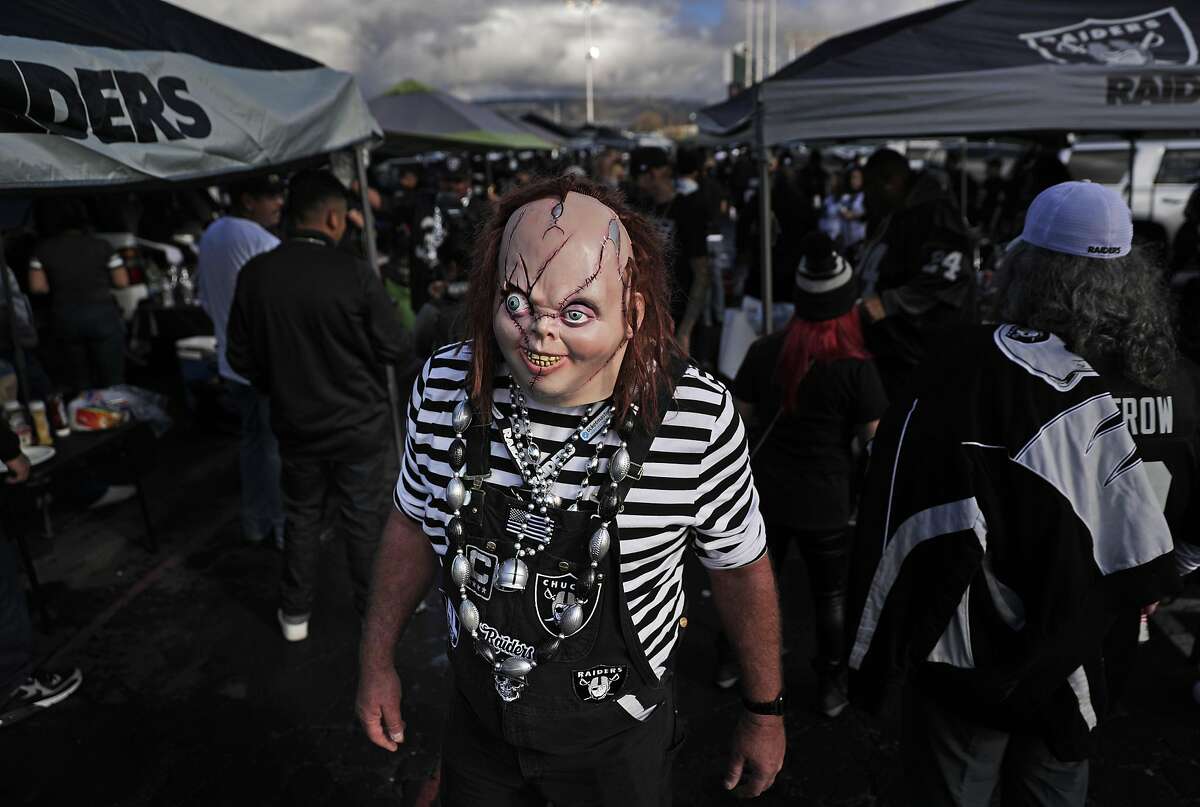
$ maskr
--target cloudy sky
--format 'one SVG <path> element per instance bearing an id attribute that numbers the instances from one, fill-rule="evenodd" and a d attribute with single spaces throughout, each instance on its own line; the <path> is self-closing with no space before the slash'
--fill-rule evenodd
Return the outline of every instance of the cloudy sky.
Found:
<path id="1" fill-rule="evenodd" d="M 358 75 L 369 98 L 404 78 L 414 78 L 475 99 L 582 92 L 586 46 L 583 0 L 504 0 L 355 0 L 349 3 L 327 3 L 316 0 L 173 0 L 175 4 Z M 715 101 L 722 96 L 723 52 L 745 36 L 745 0 L 602 0 L 592 17 L 593 42 L 601 49 L 595 76 L 597 94 L 662 96 Z M 785 37 L 792 32 L 808 38 L 844 31 L 938 4 L 941 0 L 778 0 L 779 59 L 782 66 L 788 51 Z"/>

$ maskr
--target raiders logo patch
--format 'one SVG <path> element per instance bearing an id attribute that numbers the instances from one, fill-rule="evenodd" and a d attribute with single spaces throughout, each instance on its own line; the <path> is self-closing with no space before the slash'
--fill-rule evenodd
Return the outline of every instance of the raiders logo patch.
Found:
<path id="1" fill-rule="evenodd" d="M 604 665 L 582 670 L 573 670 L 572 675 L 575 693 L 584 702 L 600 702 L 615 699 L 620 693 L 627 677 L 627 667 L 622 665 Z"/>
<path id="2" fill-rule="evenodd" d="M 1049 338 L 1049 333 L 1044 331 L 1026 328 L 1014 325 L 1008 329 L 1005 335 L 1006 338 L 1026 344 L 1035 344 L 1047 341 Z"/>
<path id="3" fill-rule="evenodd" d="M 546 632 L 552 636 L 558 636 L 557 624 L 558 618 L 564 609 L 577 601 L 575 590 L 577 582 L 576 575 L 569 573 L 552 576 L 538 573 L 535 578 L 533 593 L 535 600 L 535 607 L 541 625 Z M 585 617 L 580 629 L 588 624 L 596 609 L 603 583 L 596 583 L 588 602 L 584 605 Z"/>

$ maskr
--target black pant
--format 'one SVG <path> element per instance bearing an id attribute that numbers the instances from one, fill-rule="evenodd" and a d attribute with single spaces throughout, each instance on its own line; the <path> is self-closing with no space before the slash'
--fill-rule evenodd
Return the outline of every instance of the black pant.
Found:
<path id="1" fill-rule="evenodd" d="M 55 312 L 55 326 L 57 334 L 63 341 L 73 374 L 72 381 L 77 389 L 103 388 L 124 383 L 124 362 L 125 334 L 124 323 L 115 304 L 81 304 Z"/>
<path id="2" fill-rule="evenodd" d="M 976 724 L 945 707 L 910 684 L 905 693 L 902 746 L 906 786 L 910 807 L 986 807 L 992 803 L 993 792 L 999 785 L 1003 807 L 1083 807 L 1087 799 L 1088 761 L 1063 762 L 1054 757 L 1043 740 L 1035 736 L 1016 734 Z"/>
<path id="3" fill-rule="evenodd" d="M 550 802 L 556 807 L 670 807 L 672 790 L 671 775 L 673 759 L 683 739 L 671 697 L 659 705 L 646 721 L 600 743 L 591 751 L 579 754 L 551 754 L 518 748 L 489 733 L 460 694 L 454 693 L 443 748 L 442 807 L 543 807 Z"/>
<path id="4" fill-rule="evenodd" d="M 390 492 L 395 478 L 394 467 L 385 448 L 369 458 L 355 462 L 282 456 L 281 482 L 286 523 L 285 560 L 281 590 L 281 607 L 286 616 L 306 616 L 311 614 L 321 551 L 320 536 L 325 502 L 328 497 L 339 536 L 344 539 L 356 606 L 360 614 L 365 613 L 372 561 L 390 502 Z"/>
<path id="5" fill-rule="evenodd" d="M 816 619 L 817 666 L 839 666 L 845 663 L 845 594 L 847 582 L 847 568 L 850 534 L 847 529 L 804 530 L 768 524 L 766 529 L 769 551 L 777 573 L 782 570 L 792 540 L 794 539 L 804 559 L 808 572 Z"/>

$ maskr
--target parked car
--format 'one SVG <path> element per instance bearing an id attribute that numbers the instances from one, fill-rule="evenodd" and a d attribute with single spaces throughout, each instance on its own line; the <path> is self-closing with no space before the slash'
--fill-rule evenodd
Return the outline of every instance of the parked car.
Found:
<path id="1" fill-rule="evenodd" d="M 1136 235 L 1141 239 L 1167 245 L 1171 244 L 1184 219 L 1184 210 L 1190 194 L 1200 180 L 1200 139 L 1136 139 L 1133 166 L 1133 191 L 1131 203 Z M 1087 179 L 1112 188 L 1124 196 L 1128 193 L 1130 158 L 1129 141 L 1084 141 L 1074 144 L 1064 157 L 1073 179 Z"/>

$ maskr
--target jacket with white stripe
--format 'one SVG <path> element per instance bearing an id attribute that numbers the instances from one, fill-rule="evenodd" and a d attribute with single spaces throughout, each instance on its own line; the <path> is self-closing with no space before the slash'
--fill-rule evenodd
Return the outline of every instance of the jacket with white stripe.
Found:
<path id="1" fill-rule="evenodd" d="M 895 403 L 878 428 L 861 504 L 850 586 L 852 696 L 877 707 L 890 687 L 907 677 L 926 694 L 969 719 L 988 726 L 1041 735 L 1061 760 L 1082 759 L 1091 751 L 1091 733 L 1108 699 L 1101 648 L 1115 618 L 1156 600 L 1176 586 L 1169 530 L 1120 411 L 1097 372 L 1054 335 L 1009 325 L 962 329 L 922 369 L 911 399 Z"/>

